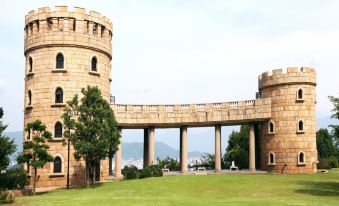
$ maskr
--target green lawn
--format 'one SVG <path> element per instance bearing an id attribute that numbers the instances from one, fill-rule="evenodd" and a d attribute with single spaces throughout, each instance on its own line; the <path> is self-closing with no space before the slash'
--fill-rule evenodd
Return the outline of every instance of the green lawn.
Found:
<path id="1" fill-rule="evenodd" d="M 16 198 L 16 205 L 60 205 L 64 206 L 71 205 L 120 205 L 186 205 L 260 205 L 260 206 L 273 205 L 339 205 L 339 170 L 333 170 L 326 174 L 300 175 L 274 175 L 270 174 L 258 175 L 224 175 L 190 176 L 151 178 L 147 179 L 107 183 L 94 188 L 86 189 L 59 190 L 35 196 Z"/>

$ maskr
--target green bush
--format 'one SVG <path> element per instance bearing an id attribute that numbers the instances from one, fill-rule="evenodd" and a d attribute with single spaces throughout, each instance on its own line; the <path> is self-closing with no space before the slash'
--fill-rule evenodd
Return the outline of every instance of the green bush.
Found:
<path id="1" fill-rule="evenodd" d="M 149 167 L 151 171 L 152 175 L 152 177 L 159 177 L 163 176 L 163 172 L 161 167 L 159 166 L 161 165 L 153 165 Z"/>
<path id="2" fill-rule="evenodd" d="M 129 166 L 125 166 L 122 170 L 122 173 L 124 177 L 124 179 L 128 180 L 133 179 L 137 179 L 139 175 L 139 171 L 137 167 L 133 165 Z"/>
<path id="3" fill-rule="evenodd" d="M 338 159 L 336 157 L 332 156 L 328 158 L 328 162 L 330 167 L 333 168 L 338 168 Z"/>
<path id="4" fill-rule="evenodd" d="M 148 177 L 152 177 L 152 172 L 150 168 L 151 167 L 146 167 L 148 168 L 145 168 L 141 170 L 140 171 L 139 175 L 139 179 L 148 178 Z"/>
<path id="5" fill-rule="evenodd" d="M 165 168 L 170 170 L 171 171 L 180 171 L 180 164 L 178 160 L 174 158 L 172 158 L 168 157 L 164 159 L 159 161 L 159 164 L 161 168 Z"/>
<path id="6" fill-rule="evenodd" d="M 190 166 L 197 169 L 199 167 L 205 167 L 207 169 L 214 169 L 215 167 L 215 155 L 213 154 L 203 154 L 200 158 L 200 160 L 198 161 L 196 161 L 191 165 Z"/>
<path id="7" fill-rule="evenodd" d="M 338 168 L 339 165 L 338 160 L 336 157 L 332 156 L 328 158 L 323 158 L 319 159 L 319 162 L 317 167 L 319 168 L 317 169 L 327 169 Z"/>
<path id="8" fill-rule="evenodd" d="M 140 169 L 139 177 L 140 179 L 152 177 L 159 177 L 163 176 L 163 174 L 162 169 L 160 165 L 154 165 L 147 167 L 141 170 Z"/>
<path id="9" fill-rule="evenodd" d="M 29 181 L 26 173 L 23 169 L 19 168 L 11 168 L 0 173 L 0 189 L 4 190 L 21 189 L 22 189 L 29 184 Z"/>
<path id="10" fill-rule="evenodd" d="M 319 159 L 319 162 L 317 166 L 318 169 L 330 169 L 330 167 L 327 159 L 325 158 L 321 158 L 323 159 Z"/>

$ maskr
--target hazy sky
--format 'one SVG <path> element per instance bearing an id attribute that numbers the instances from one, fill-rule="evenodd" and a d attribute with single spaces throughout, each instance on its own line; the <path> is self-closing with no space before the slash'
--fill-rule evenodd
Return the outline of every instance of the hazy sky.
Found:
<path id="1" fill-rule="evenodd" d="M 123 0 L 75 1 L 38 0 L 24 1 L 12 0 L 1 2 L 0 31 L 0 106 L 4 106 L 5 114 L 4 121 L 9 124 L 8 131 L 23 130 L 24 67 L 23 40 L 24 17 L 29 11 L 43 6 L 66 5 L 70 7 L 78 6 L 97 11 L 111 19 L 114 25 L 112 75 L 111 91 L 116 97 L 117 103 L 191 103 L 229 101 L 253 99 L 257 90 L 257 76 L 267 70 L 292 66 L 309 66 L 317 69 L 318 75 L 317 99 L 318 97 L 317 111 L 318 119 L 329 115 L 332 106 L 326 97 L 329 95 L 339 95 L 339 70 L 338 66 L 339 56 L 339 0 L 288 0 L 280 1 L 262 0 L 258 1 L 232 0 L 165 0 L 133 1 Z M 213 135 L 212 129 L 201 129 L 194 132 L 207 132 Z"/>

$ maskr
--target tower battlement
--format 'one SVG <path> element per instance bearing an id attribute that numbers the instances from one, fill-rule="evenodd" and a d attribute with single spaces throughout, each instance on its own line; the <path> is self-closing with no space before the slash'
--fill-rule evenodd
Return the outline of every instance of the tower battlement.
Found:
<path id="1" fill-rule="evenodd" d="M 104 52 L 111 58 L 111 50 L 112 28 L 113 30 L 112 22 L 106 17 L 95 11 L 86 12 L 85 8 L 74 7 L 73 11 L 69 10 L 67 6 L 56 6 L 54 10 L 48 7 L 43 7 L 29 12 L 25 17 L 25 55 L 32 49 L 46 45 L 76 45 L 86 47 L 92 47 L 91 45 Z"/>
<path id="2" fill-rule="evenodd" d="M 263 73 L 258 77 L 259 89 L 260 90 L 264 88 L 273 86 L 277 85 L 288 84 L 299 84 L 297 83 L 316 85 L 316 70 L 312 68 L 308 67 L 300 67 L 302 68 L 294 67 L 289 67 L 286 69 L 276 69 L 269 72 L 268 71 Z"/>

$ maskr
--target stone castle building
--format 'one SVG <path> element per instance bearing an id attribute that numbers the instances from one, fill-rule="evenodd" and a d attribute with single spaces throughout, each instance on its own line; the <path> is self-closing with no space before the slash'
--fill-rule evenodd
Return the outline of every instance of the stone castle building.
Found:
<path id="1" fill-rule="evenodd" d="M 215 127 L 215 171 L 221 171 L 221 126 L 250 124 L 249 144 L 250 154 L 249 169 L 254 172 L 256 168 L 256 161 L 260 162 L 260 169 L 277 173 L 313 173 L 317 172 L 316 125 L 315 109 L 316 101 L 316 73 L 313 68 L 302 68 L 289 68 L 285 71 L 278 69 L 270 73 L 266 72 L 259 76 L 259 91 L 255 100 L 214 103 L 166 105 L 123 105 L 112 102 L 111 105 L 121 129 L 144 129 L 144 167 L 153 164 L 155 159 L 154 150 L 155 128 L 180 128 L 180 163 L 182 172 L 187 172 L 187 127 Z M 76 7 L 70 12 L 66 6 L 58 6 L 53 10 L 47 7 L 32 11 L 27 14 L 25 20 L 25 48 L 24 52 L 26 60 L 25 97 L 25 106 L 24 125 L 39 118 L 53 134 L 53 142 L 49 143 L 50 147 L 49 153 L 54 157 L 54 161 L 38 171 L 39 175 L 38 187 L 44 189 L 48 188 L 65 187 L 68 156 L 67 146 L 62 146 L 63 132 L 63 124 L 61 116 L 68 100 L 88 85 L 98 86 L 105 98 L 110 101 L 111 64 L 112 56 L 112 22 L 107 18 L 99 13 L 92 11 L 88 13 L 82 8 Z M 101 162 L 99 175 L 97 179 L 102 181 L 113 175 L 121 177 L 121 143 L 115 159 L 115 170 L 113 174 L 111 160 L 105 160 Z M 75 186 L 83 183 L 84 171 L 84 163 L 75 161 L 73 157 L 71 147 L 70 164 L 70 185 Z M 255 159 L 255 144 L 260 147 L 260 155 Z M 24 141 L 30 141 L 30 134 L 25 134 Z M 26 168 L 29 173 L 31 168 Z"/>

